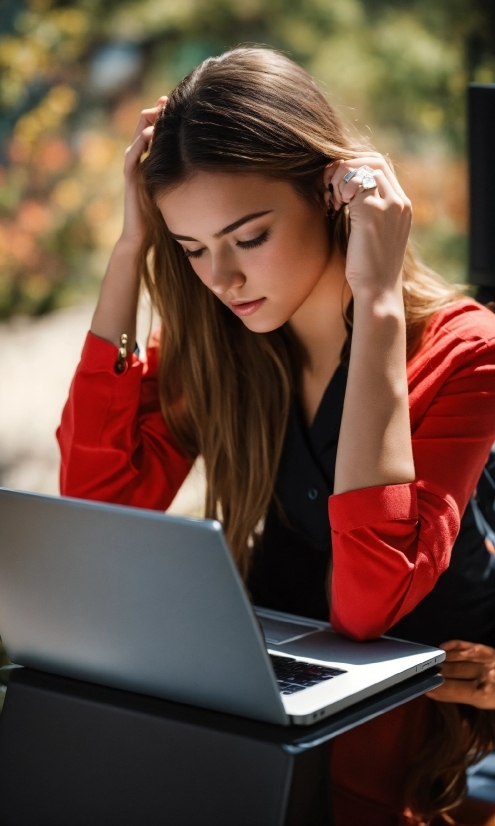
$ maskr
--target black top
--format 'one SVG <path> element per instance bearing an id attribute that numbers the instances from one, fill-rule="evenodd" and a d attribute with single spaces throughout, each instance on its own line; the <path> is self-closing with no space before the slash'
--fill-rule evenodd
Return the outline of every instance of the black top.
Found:
<path id="1" fill-rule="evenodd" d="M 336 454 L 347 379 L 347 368 L 341 363 L 327 387 L 311 427 L 307 427 L 298 400 L 294 399 L 290 411 L 285 441 L 275 487 L 275 495 L 268 512 L 262 537 L 255 550 L 248 585 L 254 604 L 317 619 L 328 620 L 327 583 L 331 559 L 331 538 L 328 515 L 328 496 L 333 493 Z M 495 645 L 495 570 L 475 522 L 469 503 L 461 521 L 460 532 L 454 544 L 449 568 L 439 579 L 435 587 L 414 610 L 392 627 L 388 633 L 408 640 L 437 645 L 451 639 L 461 639 Z M 370 599 L 374 593 L 370 585 Z"/>

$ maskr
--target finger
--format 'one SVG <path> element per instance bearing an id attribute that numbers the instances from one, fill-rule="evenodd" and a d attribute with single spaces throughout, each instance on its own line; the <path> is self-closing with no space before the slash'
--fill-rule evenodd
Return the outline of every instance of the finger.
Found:
<path id="1" fill-rule="evenodd" d="M 144 109 L 141 113 L 133 135 L 132 142 L 139 136 L 146 127 L 154 124 L 157 117 L 163 107 L 163 103 L 149 109 Z"/>
<path id="2" fill-rule="evenodd" d="M 340 205 L 347 204 L 356 196 L 360 189 L 361 177 L 356 174 L 352 179 L 346 182 L 342 179 L 337 185 L 334 185 L 334 192 L 340 200 Z"/>
<path id="3" fill-rule="evenodd" d="M 450 678 L 470 680 L 479 679 L 484 675 L 485 668 L 479 663 L 469 661 L 467 662 L 444 662 L 441 667 L 441 674 L 446 678 Z"/>
<path id="4" fill-rule="evenodd" d="M 336 191 L 334 185 L 334 194 L 339 201 L 337 206 L 340 207 L 344 204 L 348 204 L 355 199 L 359 192 L 368 195 L 373 194 L 385 198 L 391 194 L 392 190 L 387 188 L 385 179 L 380 170 L 371 170 L 377 185 L 375 188 L 364 190 L 362 188 L 363 178 L 365 173 L 356 173 L 349 181 L 345 181 L 343 176 L 337 186 Z"/>
<path id="5" fill-rule="evenodd" d="M 441 644 L 439 647 L 444 650 L 448 651 L 452 649 L 464 649 L 471 648 L 474 643 L 455 639 Z"/>
<path id="6" fill-rule="evenodd" d="M 470 644 L 469 647 L 460 649 L 452 649 L 446 652 L 446 662 L 458 662 L 469 661 L 486 664 L 493 662 L 495 666 L 495 650 L 489 646 L 487 646 L 480 644 Z"/>
<path id="7" fill-rule="evenodd" d="M 349 171 L 358 169 L 362 166 L 368 166 L 373 170 L 381 170 L 398 196 L 402 199 L 408 200 L 393 171 L 383 156 L 378 153 L 370 153 L 352 160 L 340 161 L 335 171 L 335 179 L 331 182 L 339 189 L 343 178 Z"/>
<path id="8" fill-rule="evenodd" d="M 364 165 L 367 165 L 374 169 L 380 169 L 387 179 L 397 195 L 403 199 L 408 199 L 400 184 L 391 165 L 383 155 L 376 153 L 376 155 L 372 154 L 364 158 Z"/>
<path id="9" fill-rule="evenodd" d="M 376 183 L 375 187 L 367 189 L 363 189 L 362 184 L 362 179 L 353 178 L 350 183 L 356 180 L 355 186 L 358 187 L 356 194 L 349 202 L 349 208 L 351 211 L 360 203 L 365 200 L 369 203 L 382 204 L 402 203 L 381 170 L 373 170 L 373 176 Z"/>
<path id="10" fill-rule="evenodd" d="M 330 182 L 333 188 L 333 193 L 336 206 L 342 206 L 343 203 L 347 203 L 343 197 L 346 185 L 350 194 L 349 199 L 355 195 L 358 189 L 351 185 L 353 179 L 347 183 L 343 180 L 345 175 L 351 172 L 356 173 L 358 168 L 357 161 L 347 161 L 339 160 L 330 165 L 333 169 L 333 174 Z"/>
<path id="11" fill-rule="evenodd" d="M 495 686 L 493 682 L 487 682 L 478 688 L 476 699 L 476 706 L 482 709 L 491 710 L 495 710 Z"/>
<path id="12" fill-rule="evenodd" d="M 427 693 L 427 696 L 434 700 L 442 702 L 448 702 L 463 703 L 476 706 L 479 699 L 478 692 L 478 685 L 476 681 L 448 679 L 442 686 Z"/>
<path id="13" fill-rule="evenodd" d="M 148 126 L 142 131 L 128 148 L 125 155 L 125 172 L 129 172 L 139 161 L 143 153 L 147 151 L 153 132 L 153 126 Z"/>

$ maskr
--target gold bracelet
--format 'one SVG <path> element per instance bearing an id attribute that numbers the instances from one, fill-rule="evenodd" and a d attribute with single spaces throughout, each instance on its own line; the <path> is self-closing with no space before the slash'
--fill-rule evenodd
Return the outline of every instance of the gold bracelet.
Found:
<path id="1" fill-rule="evenodd" d="M 122 333 L 120 340 L 120 346 L 118 350 L 118 357 L 115 366 L 115 372 L 120 374 L 124 372 L 126 368 L 128 351 L 127 353 L 127 345 L 128 337 L 126 333 Z"/>

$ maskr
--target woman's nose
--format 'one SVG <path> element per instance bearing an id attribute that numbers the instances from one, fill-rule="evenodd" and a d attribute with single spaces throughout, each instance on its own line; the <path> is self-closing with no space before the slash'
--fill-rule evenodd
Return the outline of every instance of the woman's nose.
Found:
<path id="1" fill-rule="evenodd" d="M 234 261 L 230 264 L 227 260 L 212 262 L 210 285 L 211 290 L 219 297 L 231 290 L 237 288 L 242 287 L 245 282 L 245 276 L 235 266 Z"/>

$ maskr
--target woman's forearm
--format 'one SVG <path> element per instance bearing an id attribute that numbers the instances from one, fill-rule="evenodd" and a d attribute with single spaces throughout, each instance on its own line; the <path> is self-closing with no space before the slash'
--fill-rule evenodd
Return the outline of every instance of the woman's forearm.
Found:
<path id="1" fill-rule="evenodd" d="M 400 279 L 392 291 L 372 294 L 360 292 L 354 296 L 354 317 L 352 342 L 348 378 L 336 462 L 334 494 L 386 484 L 398 484 L 414 481 L 415 474 L 411 440 L 406 363 L 406 328 Z"/>
<path id="2" fill-rule="evenodd" d="M 143 238 L 144 228 L 138 195 L 136 173 L 143 153 L 147 151 L 152 135 L 154 122 L 167 100 L 166 96 L 159 98 L 155 107 L 142 111 L 133 136 L 133 141 L 126 151 L 124 168 L 125 190 L 124 218 L 122 234 L 114 247 L 101 288 L 99 300 L 92 321 L 91 332 L 100 337 L 118 346 L 123 332 L 127 335 L 127 350 L 134 350 L 136 339 L 136 325 L 140 286 L 136 265 L 137 259 Z"/>
<path id="3" fill-rule="evenodd" d="M 139 280 L 136 270 L 136 262 L 139 248 L 134 242 L 121 238 L 116 244 L 111 256 L 102 285 L 98 302 L 91 325 L 91 332 L 100 337 L 118 346 L 122 334 L 126 333 L 128 337 L 128 350 L 133 350 L 136 340 L 136 324 L 139 295 Z"/>

